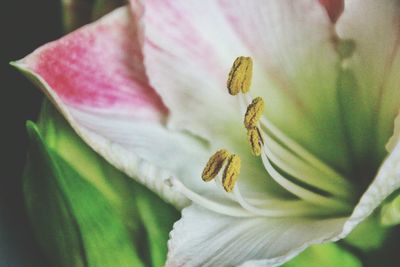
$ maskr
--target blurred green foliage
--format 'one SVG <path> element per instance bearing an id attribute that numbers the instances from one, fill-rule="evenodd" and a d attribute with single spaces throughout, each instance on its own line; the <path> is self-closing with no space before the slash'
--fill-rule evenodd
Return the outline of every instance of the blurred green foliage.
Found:
<path id="1" fill-rule="evenodd" d="M 52 266 L 70 267 L 91 266 L 163 266 L 166 257 L 168 234 L 179 215 L 178 211 L 164 202 L 150 191 L 113 167 L 85 144 L 51 105 L 47 102 L 43 107 L 38 125 L 28 121 L 27 126 L 31 144 L 29 151 L 27 164 L 24 174 L 24 190 L 28 212 L 38 241 Z"/>
<path id="2" fill-rule="evenodd" d="M 307 249 L 302 253 L 291 261 L 285 264 L 284 267 L 336 267 L 340 266 L 345 267 L 359 267 L 363 266 L 359 259 L 346 250 L 342 248 L 338 245 L 334 243 L 329 243 L 325 244 L 312 246 Z"/>

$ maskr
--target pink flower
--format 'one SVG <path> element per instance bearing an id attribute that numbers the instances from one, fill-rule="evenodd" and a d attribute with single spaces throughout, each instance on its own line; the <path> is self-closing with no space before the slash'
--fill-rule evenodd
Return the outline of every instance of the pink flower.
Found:
<path id="1" fill-rule="evenodd" d="M 119 169 L 141 182 L 178 207 L 186 207 L 171 233 L 167 266 L 271 266 L 278 265 L 293 257 L 311 244 L 337 240 L 344 237 L 363 220 L 390 194 L 400 187 L 398 131 L 397 127 L 386 152 L 385 145 L 394 131 L 393 123 L 400 106 L 398 70 L 400 63 L 398 54 L 400 11 L 397 1 L 351 0 L 343 1 L 313 0 L 217 0 L 146 0 L 142 5 L 133 0 L 130 6 L 118 9 L 103 18 L 37 50 L 14 64 L 36 82 L 59 109 L 75 130 L 91 147 Z M 232 96 L 226 90 L 226 80 L 233 61 L 237 56 L 250 56 L 254 62 L 251 92 Z M 210 183 L 202 182 L 201 175 L 210 155 L 223 147 L 228 155 L 237 154 L 241 161 L 234 164 L 219 162 L 225 170 Z M 266 109 L 256 114 L 261 116 L 252 127 L 243 128 L 243 117 L 252 95 L 263 97 Z M 253 156 L 245 135 L 255 129 L 252 149 L 258 148 L 262 158 Z M 224 180 L 229 178 L 233 191 L 227 190 Z"/>

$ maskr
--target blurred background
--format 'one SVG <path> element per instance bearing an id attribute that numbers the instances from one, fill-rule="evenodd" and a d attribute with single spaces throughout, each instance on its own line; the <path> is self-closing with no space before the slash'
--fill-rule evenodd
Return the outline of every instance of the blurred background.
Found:
<path id="1" fill-rule="evenodd" d="M 10 1 L 2 1 L 0 6 L 2 35 L 1 42 L 1 58 L 2 104 L 2 117 L 6 119 L 1 128 L 2 153 L 3 155 L 1 165 L 2 172 L 0 180 L 0 267 L 16 267 L 45 266 L 42 256 L 33 238 L 24 207 L 21 185 L 21 176 L 24 164 L 28 142 L 25 127 L 26 119 L 36 120 L 42 100 L 42 94 L 23 76 L 8 65 L 9 61 L 22 58 L 40 45 L 57 38 L 62 35 L 61 9 L 59 1 L 49 0 L 14 0 Z"/>

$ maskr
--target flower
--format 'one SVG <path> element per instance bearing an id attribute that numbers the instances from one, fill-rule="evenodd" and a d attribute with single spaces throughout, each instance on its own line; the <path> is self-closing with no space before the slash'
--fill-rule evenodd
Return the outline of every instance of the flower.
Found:
<path id="1" fill-rule="evenodd" d="M 400 187 L 398 129 L 393 126 L 400 104 L 396 71 L 399 66 L 398 45 L 399 6 L 395 0 L 376 1 L 363 0 L 331 1 L 304 0 L 224 1 L 147 0 L 142 4 L 132 1 L 130 7 L 119 8 L 103 18 L 37 50 L 14 65 L 38 83 L 84 141 L 111 163 L 179 207 L 186 207 L 171 233 L 167 266 L 278 265 L 295 256 L 310 244 L 337 240 L 344 237 L 388 196 Z"/>

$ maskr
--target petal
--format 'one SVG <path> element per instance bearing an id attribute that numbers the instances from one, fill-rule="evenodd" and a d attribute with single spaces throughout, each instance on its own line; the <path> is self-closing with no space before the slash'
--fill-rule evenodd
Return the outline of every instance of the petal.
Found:
<path id="1" fill-rule="evenodd" d="M 319 1 L 325 8 L 332 22 L 335 23 L 339 17 L 342 13 L 344 8 L 344 0 L 319 0 Z"/>
<path id="2" fill-rule="evenodd" d="M 166 266 L 277 266 L 297 255 L 309 245 L 315 243 L 319 243 L 331 238 L 339 231 L 345 219 L 341 218 L 335 219 L 314 220 L 301 218 L 293 219 L 284 218 L 280 219 L 258 218 L 235 218 L 210 212 L 194 205 L 183 210 L 182 218 L 174 226 L 169 243 L 169 252 Z"/>
<path id="3" fill-rule="evenodd" d="M 169 243 L 169 253 L 167 266 L 200 266 L 238 265 L 244 263 L 243 266 L 274 266 L 279 265 L 295 256 L 311 244 L 338 240 L 345 237 L 360 223 L 364 220 L 381 204 L 383 200 L 395 191 L 400 188 L 400 141 L 385 161 L 371 185 L 361 198 L 350 217 L 346 218 L 317 219 L 313 218 L 287 218 L 233 217 L 212 212 L 194 205 L 183 210 L 183 218 L 175 224 Z"/>
<path id="4" fill-rule="evenodd" d="M 400 6 L 397 0 L 385 0 L 381 1 L 367 0 L 347 0 L 345 3 L 345 9 L 343 14 L 337 23 L 337 31 L 340 37 L 344 39 L 351 39 L 355 44 L 355 48 L 353 56 L 347 60 L 346 64 L 348 69 L 353 71 L 358 82 L 357 101 L 358 105 L 366 105 L 365 116 L 369 116 L 370 120 L 369 124 L 364 123 L 359 126 L 362 131 L 370 131 L 375 135 L 376 143 L 367 145 L 375 149 L 371 153 L 376 154 L 378 159 L 382 160 L 386 153 L 384 146 L 391 135 L 393 130 L 393 121 L 400 107 L 400 77 L 398 73 L 400 69 L 400 53 L 399 55 L 400 33 L 399 29 L 400 21 Z"/>
<path id="5" fill-rule="evenodd" d="M 234 127 L 240 127 L 241 121 L 236 121 L 238 106 L 226 92 L 226 79 L 233 60 L 240 55 L 251 56 L 255 64 L 254 68 L 253 94 L 265 97 L 267 115 L 285 132 L 332 165 L 342 167 L 347 165 L 347 146 L 343 139 L 338 105 L 336 101 L 336 78 L 338 58 L 333 42 L 333 26 L 323 7 L 317 0 L 283 1 L 212 1 L 172 1 L 150 0 L 145 3 L 146 12 L 144 18 L 145 29 L 144 44 L 145 65 L 151 83 L 162 97 L 171 112 L 170 125 L 175 128 L 186 129 L 206 137 L 219 136 L 215 132 L 231 132 Z M 231 128 L 225 124 L 228 120 L 236 125 Z"/>
<path id="6" fill-rule="evenodd" d="M 352 231 L 357 225 L 371 214 L 387 197 L 400 188 L 400 141 L 395 146 L 380 168 L 377 175 L 367 190 L 363 195 L 354 210 L 352 214 L 344 226 L 343 231 L 339 237 L 344 237 Z"/>
<path id="7" fill-rule="evenodd" d="M 382 202 L 386 198 L 400 188 L 400 142 L 397 143 L 379 170 L 377 176 L 363 195 L 349 218 L 334 218 L 322 220 L 295 218 L 283 218 L 279 219 L 251 217 L 247 218 L 233 217 L 214 213 L 194 205 L 184 210 L 182 219 L 174 226 L 169 243 L 169 255 L 167 266 L 218 265 L 224 264 L 237 265 L 244 263 L 243 266 L 274 266 L 279 265 L 295 256 L 308 246 L 312 244 L 338 240 L 347 236 L 355 227 L 369 216 Z"/>
<path id="8" fill-rule="evenodd" d="M 163 123 L 168 113 L 158 96 L 148 84 L 143 65 L 139 42 L 137 38 L 137 26 L 129 8 L 125 7 L 115 11 L 96 22 L 80 29 L 54 42 L 45 45 L 23 59 L 14 64 L 36 82 L 56 105 L 78 134 L 96 151 L 118 168 L 132 177 L 136 177 L 143 183 L 170 201 L 182 205 L 186 199 L 170 190 L 168 186 L 164 185 L 163 180 L 171 176 L 175 176 L 201 187 L 201 164 L 206 161 L 205 146 L 198 140 L 184 133 L 167 130 Z"/>
<path id="9" fill-rule="evenodd" d="M 161 120 L 166 116 L 167 111 L 157 94 L 149 87 L 142 62 L 142 57 L 136 33 L 136 27 L 133 19 L 126 8 L 121 8 L 97 22 L 84 27 L 59 40 L 48 44 L 38 49 L 27 57 L 17 62 L 19 66 L 27 67 L 34 72 L 42 77 L 64 103 L 77 108 L 106 109 L 113 109 L 117 113 L 129 113 L 136 117 L 146 117 L 151 120 Z"/>
<path id="10" fill-rule="evenodd" d="M 242 41 L 250 50 L 256 64 L 264 73 L 256 74 L 253 88 L 254 94 L 262 96 L 266 102 L 266 113 L 269 119 L 273 122 L 283 131 L 324 161 L 341 170 L 349 168 L 347 145 L 343 137 L 337 96 L 336 83 L 339 59 L 335 50 L 333 26 L 325 11 L 318 1 L 308 0 L 293 1 L 285 0 L 281 1 L 263 1 L 259 3 L 255 1 L 239 1 L 234 5 L 225 8 L 226 15 L 234 25 Z"/>
<path id="11" fill-rule="evenodd" d="M 178 129 L 186 129 L 201 136 L 213 139 L 216 133 L 226 131 L 226 121 L 238 116 L 236 122 L 240 123 L 240 116 L 238 112 L 236 100 L 228 95 L 225 84 L 228 73 L 235 56 L 246 53 L 227 22 L 221 15 L 221 10 L 216 1 L 168 1 L 152 0 L 145 2 L 145 12 L 143 20 L 145 26 L 144 47 L 145 63 L 150 82 L 161 96 L 170 110 L 169 126 Z M 226 47 L 229 42 L 232 47 Z M 227 53 L 226 49 L 232 52 Z"/>

